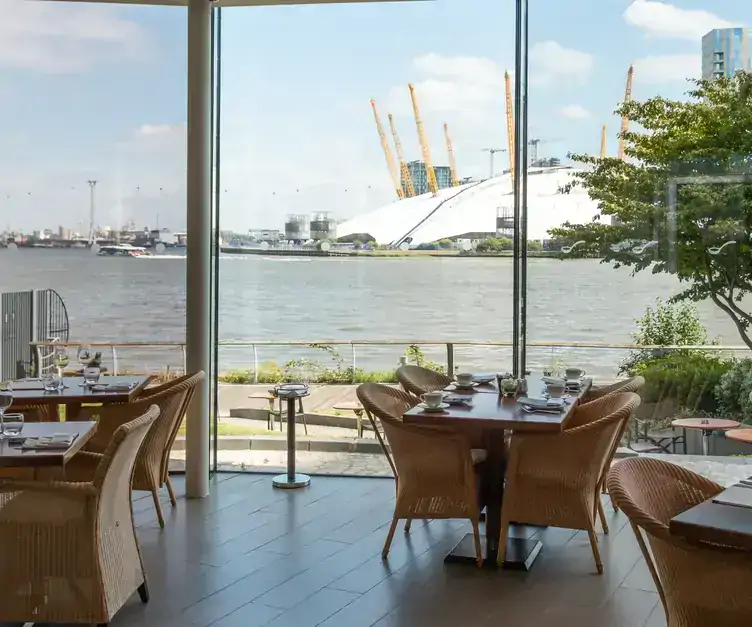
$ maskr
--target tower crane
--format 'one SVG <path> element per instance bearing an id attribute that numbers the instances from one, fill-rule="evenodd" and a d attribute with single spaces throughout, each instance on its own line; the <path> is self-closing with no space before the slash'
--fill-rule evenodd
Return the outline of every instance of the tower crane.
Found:
<path id="1" fill-rule="evenodd" d="M 602 127 L 601 139 L 600 158 L 605 159 L 607 155 L 607 127 L 604 123 Z"/>
<path id="2" fill-rule="evenodd" d="M 449 159 L 450 173 L 452 187 L 460 185 L 459 177 L 457 171 L 453 148 L 448 129 L 447 123 L 444 123 L 444 132 Z"/>
<path id="3" fill-rule="evenodd" d="M 412 84 L 408 84 L 411 97 L 413 109 L 423 160 L 426 172 L 428 187 L 432 194 L 436 195 L 438 191 L 438 186 L 432 162 L 429 145 L 424 131 L 423 124 L 420 114 L 414 87 Z"/>
<path id="4" fill-rule="evenodd" d="M 510 178 L 513 186 L 514 185 L 515 167 L 514 169 L 515 143 L 514 116 L 513 102 L 512 97 L 511 78 L 508 70 L 505 74 L 506 98 L 506 116 L 507 124 L 508 146 L 508 150 L 510 161 Z"/>
<path id="5" fill-rule="evenodd" d="M 404 155 L 401 142 L 394 123 L 392 114 L 388 114 L 389 123 L 394 142 L 398 160 L 399 160 L 401 175 L 404 186 L 404 195 L 409 198 L 416 195 L 412 180 L 412 177 L 408 168 Z"/>
<path id="6" fill-rule="evenodd" d="M 490 156 L 490 173 L 489 178 L 493 178 L 494 172 L 494 155 L 497 153 L 507 152 L 507 149 L 491 148 L 484 148 L 481 152 L 489 152 Z"/>
<path id="7" fill-rule="evenodd" d="M 373 99 L 370 101 L 372 108 L 382 148 L 384 152 L 389 172 L 399 199 L 404 199 L 404 193 L 399 179 L 391 150 L 387 141 L 385 133 L 378 114 L 375 101 Z"/>
<path id="8" fill-rule="evenodd" d="M 624 115 L 621 121 L 621 135 L 619 140 L 618 157 L 621 161 L 626 159 L 625 152 L 625 142 L 623 136 L 623 134 L 627 132 L 629 128 L 629 120 L 628 116 Z M 632 88 L 634 72 L 634 66 L 630 65 L 627 76 L 624 101 L 626 103 L 630 102 L 632 98 Z"/>

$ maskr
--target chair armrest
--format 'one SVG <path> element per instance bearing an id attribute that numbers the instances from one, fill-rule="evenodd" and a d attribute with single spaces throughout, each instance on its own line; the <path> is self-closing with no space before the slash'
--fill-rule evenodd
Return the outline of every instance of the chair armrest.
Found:
<path id="1" fill-rule="evenodd" d="M 0 479 L 0 494 L 14 492 L 28 491 L 39 493 L 49 492 L 58 495 L 65 494 L 69 496 L 97 496 L 99 492 L 92 483 L 76 482 L 52 481 L 18 480 L 12 479 Z"/>

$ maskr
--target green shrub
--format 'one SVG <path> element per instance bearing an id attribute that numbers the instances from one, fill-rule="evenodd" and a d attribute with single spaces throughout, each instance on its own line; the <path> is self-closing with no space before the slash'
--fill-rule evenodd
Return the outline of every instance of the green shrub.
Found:
<path id="1" fill-rule="evenodd" d="M 671 399 L 675 401 L 679 408 L 691 412 L 714 415 L 722 412 L 715 390 L 726 374 L 731 370 L 733 363 L 712 355 L 694 353 L 696 354 L 673 354 L 653 359 L 648 363 L 642 363 L 633 370 L 634 374 L 642 375 L 646 382 L 641 394 L 644 402 L 657 402 Z"/>
<path id="2" fill-rule="evenodd" d="M 744 359 L 731 362 L 732 366 L 721 379 L 715 390 L 720 412 L 725 415 L 741 421 L 748 424 L 752 422 L 752 359 Z"/>
<path id="3" fill-rule="evenodd" d="M 704 345 L 708 343 L 707 332 L 700 319 L 696 308 L 691 303 L 664 303 L 659 297 L 654 307 L 648 307 L 644 315 L 635 321 L 639 330 L 631 334 L 634 344 L 660 346 L 683 345 Z M 638 349 L 631 352 L 620 368 L 620 373 L 635 374 L 639 367 L 661 359 L 669 354 L 680 355 L 699 354 L 703 352 L 696 349 Z"/>

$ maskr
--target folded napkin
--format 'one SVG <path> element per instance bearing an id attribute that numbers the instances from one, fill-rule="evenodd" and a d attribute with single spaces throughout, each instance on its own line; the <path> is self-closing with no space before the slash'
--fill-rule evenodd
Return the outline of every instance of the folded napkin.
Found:
<path id="1" fill-rule="evenodd" d="M 113 383 L 111 384 L 105 383 L 101 384 L 96 384 L 91 387 L 92 392 L 124 392 L 132 390 L 135 386 L 135 383 L 123 384 L 119 384 Z"/>
<path id="2" fill-rule="evenodd" d="M 451 405 L 471 405 L 473 401 L 473 395 L 449 394 L 444 397 L 444 402 L 445 402 Z"/>
<path id="3" fill-rule="evenodd" d="M 21 448 L 25 450 L 67 450 L 72 444 L 74 440 L 78 437 L 77 434 L 56 434 L 52 436 L 30 437 L 26 438 L 22 444 Z"/>
<path id="4" fill-rule="evenodd" d="M 544 376 L 543 378 L 542 376 L 542 381 L 546 384 L 559 384 L 564 385 L 568 382 L 565 379 L 557 377 L 549 376 Z"/>
<path id="5" fill-rule="evenodd" d="M 43 390 L 44 386 L 41 379 L 24 379 L 22 380 L 12 381 L 11 386 L 13 390 L 21 391 L 26 390 Z"/>

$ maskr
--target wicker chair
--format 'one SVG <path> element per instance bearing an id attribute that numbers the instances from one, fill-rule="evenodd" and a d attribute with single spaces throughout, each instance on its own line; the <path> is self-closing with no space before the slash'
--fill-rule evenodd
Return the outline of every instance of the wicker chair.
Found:
<path id="1" fill-rule="evenodd" d="M 733 627 L 752 624 L 752 552 L 702 543 L 690 543 L 668 532 L 671 518 L 721 492 L 721 486 L 699 475 L 670 463 L 650 458 L 632 458 L 617 462 L 608 474 L 609 492 L 628 517 L 665 609 L 668 627 Z"/>
<path id="2" fill-rule="evenodd" d="M 46 422 L 52 420 L 52 412 L 54 405 L 40 404 L 38 405 L 33 405 L 11 406 L 5 413 L 20 413 L 24 415 L 25 422 Z"/>
<path id="3" fill-rule="evenodd" d="M 0 554 L 6 566 L 0 574 L 0 621 L 44 623 L 80 623 L 106 625 L 137 589 L 144 604 L 148 601 L 148 589 L 142 560 L 133 522 L 130 483 L 128 479 L 133 473 L 136 456 L 149 429 L 159 414 L 159 408 L 152 405 L 144 415 L 120 427 L 114 435 L 91 482 L 82 483 L 0 480 Z"/>
<path id="4" fill-rule="evenodd" d="M 637 392 L 645 385 L 645 379 L 641 376 L 636 376 L 625 380 L 616 382 L 612 384 L 593 388 L 582 398 L 581 403 L 586 404 L 607 395 L 628 392 Z"/>
<path id="5" fill-rule="evenodd" d="M 102 452 L 106 449 L 113 434 L 118 427 L 143 412 L 145 408 L 153 404 L 160 408 L 160 416 L 149 433 L 137 458 L 132 489 L 151 492 L 160 526 L 164 528 L 165 522 L 157 490 L 166 485 L 172 506 L 177 504 L 173 488 L 168 474 L 170 453 L 185 413 L 192 399 L 196 386 L 204 377 L 203 371 L 195 374 L 184 376 L 157 387 L 155 392 L 145 394 L 133 403 L 92 408 L 97 411 L 91 417 L 98 421 L 97 433 L 87 444 L 85 450 L 77 454 L 66 466 L 66 478 L 70 480 L 85 480 L 90 477 L 100 462 Z"/>
<path id="6" fill-rule="evenodd" d="M 476 477 L 469 439 L 452 429 L 404 424 L 401 419 L 404 413 L 418 402 L 413 396 L 395 388 L 371 383 L 360 385 L 357 390 L 358 399 L 367 411 L 380 419 L 392 452 L 396 471 L 396 485 L 397 493 L 394 515 L 381 556 L 386 559 L 399 520 L 466 518 L 471 521 L 475 539 L 477 566 L 483 566 L 479 529 L 479 519 L 482 506 L 479 502 L 480 484 Z"/>
<path id="7" fill-rule="evenodd" d="M 444 388 L 452 382 L 451 378 L 441 373 L 418 366 L 414 365 L 403 365 L 398 368 L 396 372 L 397 379 L 405 391 L 418 397 L 428 392 L 445 389 Z"/>
<path id="8" fill-rule="evenodd" d="M 602 476 L 617 437 L 640 401 L 639 396 L 633 393 L 614 395 L 609 403 L 598 408 L 611 411 L 603 417 L 592 419 L 587 405 L 575 408 L 571 426 L 561 433 L 551 434 L 515 433 L 512 437 L 502 512 L 502 527 L 498 559 L 500 564 L 504 562 L 509 525 L 512 521 L 534 525 L 560 527 L 587 531 L 598 573 L 603 574 L 603 567 L 598 548 L 595 530 L 595 515 L 599 510 Z"/>

